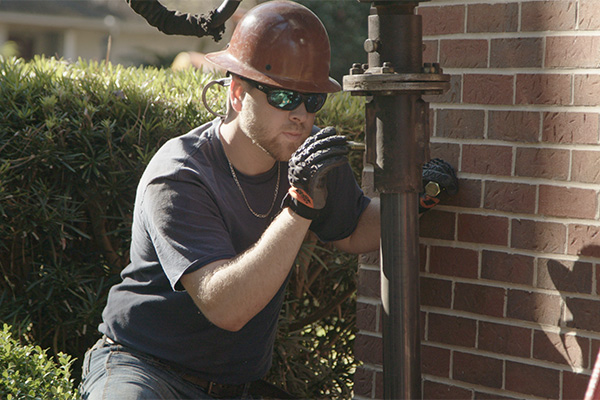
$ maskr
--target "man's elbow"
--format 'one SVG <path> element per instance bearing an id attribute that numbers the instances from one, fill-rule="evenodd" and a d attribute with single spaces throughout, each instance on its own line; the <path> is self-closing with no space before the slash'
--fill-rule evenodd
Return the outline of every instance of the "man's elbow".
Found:
<path id="1" fill-rule="evenodd" d="M 223 313 L 210 313 L 200 310 L 204 316 L 213 324 L 219 328 L 232 332 L 238 332 L 247 324 L 248 320 L 238 317 L 233 317 L 226 315 Z"/>

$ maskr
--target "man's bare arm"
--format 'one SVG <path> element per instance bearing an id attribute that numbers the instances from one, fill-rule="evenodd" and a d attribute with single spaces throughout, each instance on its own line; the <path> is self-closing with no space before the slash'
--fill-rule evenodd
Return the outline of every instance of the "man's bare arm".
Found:
<path id="1" fill-rule="evenodd" d="M 232 331 L 236 331 L 240 329 L 269 303 L 282 285 L 288 274 L 310 225 L 311 221 L 298 216 L 288 208 L 284 208 L 255 245 L 247 251 L 233 259 L 213 262 L 193 272 L 182 276 L 181 282 L 198 307 L 209 320 L 220 328 Z"/>

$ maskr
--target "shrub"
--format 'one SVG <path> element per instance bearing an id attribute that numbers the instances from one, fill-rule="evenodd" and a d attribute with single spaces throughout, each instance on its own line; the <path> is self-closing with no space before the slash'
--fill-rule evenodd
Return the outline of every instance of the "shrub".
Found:
<path id="1" fill-rule="evenodd" d="M 65 352 L 77 358 L 73 370 L 76 381 L 85 350 L 98 338 L 97 328 L 109 289 L 119 278 L 118 274 L 129 261 L 130 228 L 135 191 L 140 176 L 151 157 L 165 141 L 213 118 L 200 103 L 202 89 L 214 76 L 191 70 L 176 73 L 151 67 L 138 68 L 82 61 L 72 64 L 53 59 L 37 58 L 30 62 L 14 59 L 0 59 L 0 266 L 3 276 L 0 286 L 0 322 L 10 323 L 19 336 L 56 354 Z M 278 359 L 274 364 L 271 379 L 307 397 L 318 397 L 330 390 L 337 390 L 337 396 L 347 396 L 351 387 L 354 272 L 356 261 L 310 241 L 304 248 L 309 256 L 298 260 L 294 278 L 288 291 L 287 306 L 282 312 L 282 327 L 278 341 Z M 353 140 L 362 133 L 362 99 L 336 93 L 318 115 L 318 124 L 339 126 Z M 293 383 L 287 383 L 283 367 L 302 372 Z M 329 373 L 343 377 L 343 389 L 329 382 Z M 361 154 L 353 154 L 352 162 L 360 172 Z M 314 367 L 320 377 L 306 378 Z M 214 93 L 208 101 L 219 103 Z"/>
<path id="2" fill-rule="evenodd" d="M 77 392 L 70 371 L 72 363 L 71 357 L 62 353 L 57 355 L 58 365 L 38 346 L 32 346 L 22 345 L 16 340 L 12 338 L 9 326 L 5 324 L 0 332 L 0 398 L 8 400 L 15 399 L 33 399 L 64 400 L 77 398 Z"/>

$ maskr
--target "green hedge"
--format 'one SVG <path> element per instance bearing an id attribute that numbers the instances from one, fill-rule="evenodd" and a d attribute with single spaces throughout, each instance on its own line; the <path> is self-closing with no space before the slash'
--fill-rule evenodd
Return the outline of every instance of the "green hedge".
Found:
<path id="1" fill-rule="evenodd" d="M 67 400 L 77 398 L 78 394 L 70 372 L 72 361 L 70 356 L 62 353 L 57 354 L 57 364 L 47 355 L 47 351 L 43 350 L 38 346 L 31 346 L 23 345 L 12 337 L 9 326 L 5 324 L 0 332 L 0 398 L 8 400 L 19 399 Z"/>
<path id="2" fill-rule="evenodd" d="M 99 337 L 96 330 L 109 287 L 119 279 L 118 274 L 128 262 L 132 209 L 137 182 L 149 160 L 165 141 L 213 118 L 204 108 L 201 101 L 202 88 L 213 76 L 190 70 L 178 73 L 150 67 L 138 68 L 82 61 L 72 64 L 53 59 L 37 58 L 29 62 L 14 58 L 0 60 L 0 266 L 3 276 L 0 286 L 0 322 L 11 324 L 18 337 L 52 351 L 54 355 L 64 352 L 76 358 L 73 370 L 77 380 L 84 351 Z M 336 252 L 312 240 L 308 240 L 297 263 L 284 310 L 271 380 L 287 387 L 296 394 L 308 397 L 349 397 L 353 366 L 352 347 L 354 316 L 354 285 L 355 259 Z M 339 126 L 351 139 L 358 139 L 363 128 L 363 107 L 361 98 L 338 94 L 333 96 L 318 116 L 318 124 Z M 356 153 L 351 160 L 358 174 L 362 157 Z M 223 106 L 221 92 L 210 99 Z"/>

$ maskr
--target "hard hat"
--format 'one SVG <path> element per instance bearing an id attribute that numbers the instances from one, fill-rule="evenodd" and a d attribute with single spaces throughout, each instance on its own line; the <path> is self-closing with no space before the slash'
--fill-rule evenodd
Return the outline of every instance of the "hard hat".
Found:
<path id="1" fill-rule="evenodd" d="M 240 21 L 233 33 L 230 43 L 225 50 L 207 54 L 206 59 L 220 67 L 233 73 L 270 86 L 310 93 L 330 93 L 339 91 L 341 87 L 334 79 L 329 77 L 330 59 L 330 47 L 328 35 L 323 25 L 316 15 L 306 7 L 292 1 L 272 1 L 260 4 L 249 11 Z"/>

